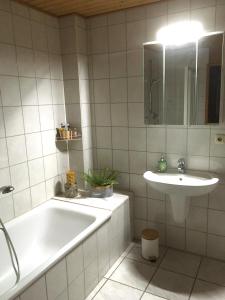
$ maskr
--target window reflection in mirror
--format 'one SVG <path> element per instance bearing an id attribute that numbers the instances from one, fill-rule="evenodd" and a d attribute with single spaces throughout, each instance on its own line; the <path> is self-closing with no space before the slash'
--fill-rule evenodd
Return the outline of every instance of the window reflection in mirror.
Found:
<path id="1" fill-rule="evenodd" d="M 163 120 L 163 110 L 164 112 L 163 103 L 163 46 L 160 44 L 156 44 L 152 43 L 154 44 L 145 45 L 144 50 L 144 87 L 145 121 L 146 124 L 160 124 L 164 123 Z"/>
<path id="2" fill-rule="evenodd" d="M 166 117 L 166 124 L 173 125 L 180 125 L 187 124 L 188 120 L 189 110 L 189 103 L 195 96 L 196 56 L 196 43 L 190 43 L 185 45 L 177 46 L 167 46 L 165 50 L 165 95 Z"/>
<path id="3" fill-rule="evenodd" d="M 198 68 L 197 77 L 197 89 L 196 102 L 192 101 L 192 105 L 191 124 L 195 124 L 199 125 L 206 124 L 219 123 L 220 119 L 221 96 L 221 80 L 223 48 L 223 34 L 220 33 L 203 37 L 199 40 L 198 45 L 197 70 Z"/>

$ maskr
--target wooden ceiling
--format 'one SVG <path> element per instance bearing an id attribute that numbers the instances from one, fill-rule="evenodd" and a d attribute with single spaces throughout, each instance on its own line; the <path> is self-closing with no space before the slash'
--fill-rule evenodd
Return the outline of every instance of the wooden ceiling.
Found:
<path id="1" fill-rule="evenodd" d="M 75 13 L 85 17 L 93 16 L 96 15 L 110 12 L 122 9 L 143 5 L 155 2 L 161 1 L 163 0 L 17 0 L 17 2 L 23 3 L 40 10 L 51 14 L 57 16 L 61 16 L 70 14 Z"/>

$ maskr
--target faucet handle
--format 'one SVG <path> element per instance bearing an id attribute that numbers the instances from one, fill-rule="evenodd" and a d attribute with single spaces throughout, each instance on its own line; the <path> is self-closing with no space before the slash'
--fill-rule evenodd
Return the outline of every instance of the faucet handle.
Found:
<path id="1" fill-rule="evenodd" d="M 180 158 L 179 160 L 178 158 L 178 165 L 183 165 L 184 167 L 185 163 L 185 159 L 184 158 Z"/>

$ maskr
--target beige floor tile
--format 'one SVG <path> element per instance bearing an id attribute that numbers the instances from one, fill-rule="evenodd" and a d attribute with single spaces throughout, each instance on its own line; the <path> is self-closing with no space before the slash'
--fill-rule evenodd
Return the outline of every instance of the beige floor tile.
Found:
<path id="1" fill-rule="evenodd" d="M 146 293 L 142 296 L 141 300 L 165 300 L 165 298 L 163 298 L 147 293 Z"/>
<path id="2" fill-rule="evenodd" d="M 199 258 L 201 257 L 196 255 L 183 252 L 171 249 L 169 249 L 166 254 L 160 266 L 161 268 L 180 273 L 193 277 L 196 277 L 201 258 Z"/>
<path id="3" fill-rule="evenodd" d="M 171 300 L 188 300 L 194 281 L 195 280 L 191 278 L 184 275 L 179 274 L 164 270 L 160 269 L 159 269 L 148 286 L 147 291 L 155 295 Z"/>
<path id="4" fill-rule="evenodd" d="M 116 270 L 111 277 L 111 279 L 128 285 L 139 289 L 144 290 L 147 286 L 155 271 L 155 267 L 132 260 L 125 258 L 124 260 Z"/>
<path id="5" fill-rule="evenodd" d="M 200 269 L 198 274 L 198 278 L 210 282 L 218 284 L 223 285 L 225 286 L 225 263 L 223 262 L 208 258 L 204 258 L 201 264 Z"/>
<path id="6" fill-rule="evenodd" d="M 94 300 L 123 300 L 127 299 L 132 300 L 138 300 L 141 298 L 142 292 L 142 291 L 121 284 L 110 280 L 108 280 L 106 284 L 103 287 L 93 299 Z"/>
<path id="7" fill-rule="evenodd" d="M 225 287 L 217 285 L 199 280 L 197 280 L 194 287 L 190 300 L 220 300 L 225 299 Z"/>

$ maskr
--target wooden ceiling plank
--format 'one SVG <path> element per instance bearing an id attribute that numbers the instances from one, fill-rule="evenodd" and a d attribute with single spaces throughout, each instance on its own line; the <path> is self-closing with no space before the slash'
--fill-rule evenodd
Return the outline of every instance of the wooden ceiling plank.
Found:
<path id="1" fill-rule="evenodd" d="M 21 3 L 25 3 L 33 7 L 58 16 L 75 13 L 82 15 L 86 17 L 100 14 L 127 8 L 132 7 L 148 4 L 163 0 L 103 0 L 47 0 L 16 0 Z"/>

